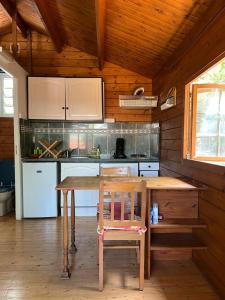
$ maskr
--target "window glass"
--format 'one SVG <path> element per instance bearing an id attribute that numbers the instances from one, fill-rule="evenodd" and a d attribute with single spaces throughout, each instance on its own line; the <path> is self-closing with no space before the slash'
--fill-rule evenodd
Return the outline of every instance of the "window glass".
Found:
<path id="1" fill-rule="evenodd" d="M 13 78 L 10 77 L 6 74 L 0 74 L 0 115 L 3 116 L 13 116 L 14 112 L 13 90 Z"/>
<path id="2" fill-rule="evenodd" d="M 207 84 L 194 84 L 193 87 L 193 115 L 193 122 L 192 127 L 193 133 L 192 138 L 194 139 L 193 143 L 194 147 L 192 150 L 192 154 L 194 158 L 218 158 L 224 156 L 225 120 L 225 85 Z"/>
<path id="3" fill-rule="evenodd" d="M 217 87 L 210 87 L 210 85 L 205 85 L 205 87 L 201 87 L 204 85 L 196 85 L 197 90 L 196 105 L 196 130 L 194 138 L 196 139 L 195 148 L 195 157 L 220 157 L 224 156 L 225 124 L 225 88 Z"/>

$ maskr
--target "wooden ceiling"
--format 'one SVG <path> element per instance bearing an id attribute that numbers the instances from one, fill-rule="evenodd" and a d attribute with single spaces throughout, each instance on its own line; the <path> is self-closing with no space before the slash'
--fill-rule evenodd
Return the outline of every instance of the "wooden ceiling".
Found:
<path id="1" fill-rule="evenodd" d="M 176 59 L 191 43 L 195 33 L 200 35 L 201 31 L 208 24 L 225 8 L 225 0 L 219 0 L 140 0 L 48 0 L 0 0 L 0 34 L 5 34 L 11 32 L 11 19 L 16 16 L 18 29 L 26 36 L 26 30 L 33 30 L 51 37 L 57 51 L 61 51 L 65 44 L 99 57 L 99 66 L 101 69 L 105 60 L 144 75 L 151 77 L 155 76 L 171 59 Z"/>

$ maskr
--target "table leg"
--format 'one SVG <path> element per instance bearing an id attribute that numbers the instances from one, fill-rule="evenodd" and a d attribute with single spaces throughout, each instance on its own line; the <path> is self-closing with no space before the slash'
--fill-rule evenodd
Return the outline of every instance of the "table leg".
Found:
<path id="1" fill-rule="evenodd" d="M 147 231 L 145 235 L 146 239 L 145 248 L 145 275 L 147 279 L 150 279 L 151 265 L 151 251 L 150 247 L 151 239 L 150 215 L 151 201 L 151 191 L 150 189 L 147 193 L 147 201 L 146 218 L 146 223 Z"/>
<path id="2" fill-rule="evenodd" d="M 75 192 L 73 189 L 71 192 L 71 244 L 70 253 L 74 254 L 77 250 L 75 243 Z"/>
<path id="3" fill-rule="evenodd" d="M 68 191 L 66 190 L 63 191 L 64 201 L 64 205 L 63 228 L 63 270 L 61 276 L 61 278 L 65 279 L 69 279 L 71 274 L 70 273 L 69 267 L 68 252 Z"/>

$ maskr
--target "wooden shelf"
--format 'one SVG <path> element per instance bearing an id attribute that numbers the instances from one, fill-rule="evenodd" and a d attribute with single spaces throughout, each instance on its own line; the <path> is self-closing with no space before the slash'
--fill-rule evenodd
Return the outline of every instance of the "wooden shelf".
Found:
<path id="1" fill-rule="evenodd" d="M 176 219 L 166 219 L 162 221 L 157 224 L 152 224 L 149 226 L 153 229 L 155 228 L 162 229 L 166 229 L 183 228 L 205 228 L 208 226 L 200 219 L 196 218 L 192 218 L 184 219 L 185 218 L 180 219 L 174 218 Z"/>
<path id="2" fill-rule="evenodd" d="M 193 234 L 189 233 L 153 233 L 151 237 L 151 243 L 150 250 L 169 250 L 200 249 L 207 249 L 207 247 L 196 238 Z"/>

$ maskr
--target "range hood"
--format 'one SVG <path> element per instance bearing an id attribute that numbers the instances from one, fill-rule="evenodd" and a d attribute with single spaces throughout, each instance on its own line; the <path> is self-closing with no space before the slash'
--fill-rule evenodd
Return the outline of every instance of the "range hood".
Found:
<path id="1" fill-rule="evenodd" d="M 157 107 L 158 100 L 158 96 L 147 96 L 139 95 L 119 95 L 119 105 L 120 107 L 131 108 L 148 108 Z"/>

